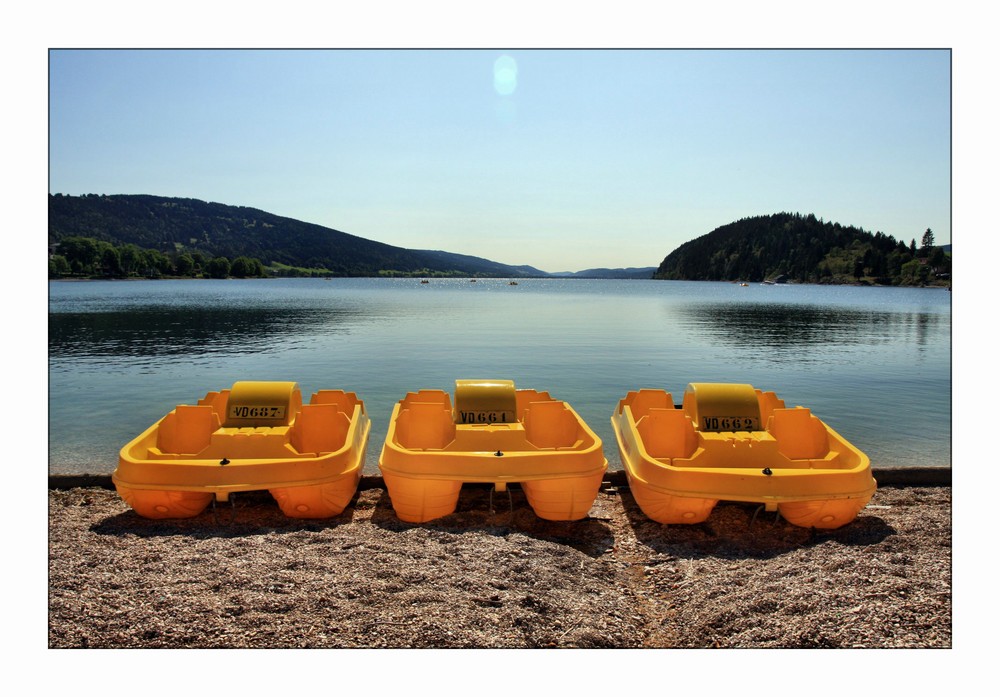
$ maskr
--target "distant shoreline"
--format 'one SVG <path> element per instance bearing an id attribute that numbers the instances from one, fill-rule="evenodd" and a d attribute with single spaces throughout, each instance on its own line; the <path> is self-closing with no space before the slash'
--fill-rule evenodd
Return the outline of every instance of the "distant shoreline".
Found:
<path id="1" fill-rule="evenodd" d="M 264 281 L 293 279 L 312 280 L 356 279 L 391 280 L 462 280 L 472 278 L 483 280 L 509 280 L 515 278 L 519 281 L 546 280 L 586 281 L 593 280 L 643 281 L 654 281 L 664 283 L 680 282 L 691 283 L 715 283 L 736 284 L 740 281 L 726 281 L 667 279 L 644 279 L 621 277 L 591 277 L 557 276 L 532 277 L 494 276 L 485 277 L 480 276 L 431 277 L 411 276 L 382 277 L 378 276 L 303 276 L 239 278 L 229 277 L 221 279 L 166 276 L 158 278 L 49 278 L 48 282 L 67 282 L 78 283 L 83 282 L 122 281 L 128 282 L 147 281 L 248 281 L 259 280 Z M 900 288 L 950 290 L 951 284 L 931 284 L 916 286 L 855 283 L 813 283 L 789 282 L 778 284 L 766 284 L 759 282 L 745 282 L 754 285 L 841 287 L 890 288 Z"/>

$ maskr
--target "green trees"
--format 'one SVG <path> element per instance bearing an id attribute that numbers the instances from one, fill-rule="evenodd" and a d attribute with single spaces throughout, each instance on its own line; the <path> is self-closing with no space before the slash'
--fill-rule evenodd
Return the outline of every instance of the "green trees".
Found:
<path id="1" fill-rule="evenodd" d="M 220 279 L 228 277 L 231 267 L 230 262 L 224 257 L 215 257 L 208 262 L 207 271 L 210 278 Z"/>
<path id="2" fill-rule="evenodd" d="M 921 246 L 922 249 L 928 250 L 934 246 L 934 235 L 931 229 L 927 228 L 922 237 Z"/>
<path id="3" fill-rule="evenodd" d="M 683 244 L 664 258 L 654 277 L 663 279 L 692 280 L 758 281 L 780 279 L 813 283 L 850 283 L 894 285 L 904 284 L 919 285 L 935 282 L 947 282 L 950 278 L 950 257 L 939 247 L 933 247 L 934 236 L 928 227 L 922 239 L 925 245 L 918 254 L 915 239 L 909 245 L 881 232 L 872 234 L 859 228 L 826 222 L 811 215 L 780 213 L 741 219 Z"/>
<path id="4" fill-rule="evenodd" d="M 103 275 L 110 277 L 120 277 L 123 275 L 122 270 L 121 257 L 117 248 L 107 243 L 102 243 L 101 246 L 100 258 Z"/>
<path id="5" fill-rule="evenodd" d="M 175 265 L 178 276 L 190 276 L 194 275 L 195 269 L 195 263 L 193 257 L 189 254 L 184 254 L 178 255 Z"/>
<path id="6" fill-rule="evenodd" d="M 929 275 L 929 267 L 920 260 L 915 258 L 903 264 L 900 275 L 901 285 L 921 285 L 927 282 Z"/>
<path id="7" fill-rule="evenodd" d="M 246 257 L 247 256 L 240 256 L 233 260 L 230 269 L 229 274 L 236 278 L 243 278 L 262 277 L 266 275 L 262 264 L 259 260 Z"/>
<path id="8" fill-rule="evenodd" d="M 67 276 L 71 274 L 71 269 L 69 263 L 65 257 L 61 255 L 52 255 L 49 260 L 49 278 L 57 278 Z"/>
<path id="9" fill-rule="evenodd" d="M 143 261 L 143 251 L 137 246 L 133 244 L 125 244 L 120 249 L 120 260 L 123 274 L 127 277 L 137 273 Z"/>
<path id="10" fill-rule="evenodd" d="M 58 246 L 59 252 L 67 260 L 72 274 L 94 273 L 93 265 L 97 258 L 97 244 L 95 239 L 75 236 L 63 239 Z"/>
<path id="11" fill-rule="evenodd" d="M 74 276 L 92 278 L 125 278 L 200 277 L 225 278 L 231 275 L 242 278 L 269 277 L 268 271 L 259 259 L 245 256 L 238 257 L 232 264 L 224 257 L 207 258 L 201 251 L 186 251 L 169 254 L 155 249 L 143 249 L 131 243 L 116 245 L 106 241 L 80 236 L 66 237 L 54 246 L 48 264 L 50 278 L 62 278 Z"/>
<path id="12" fill-rule="evenodd" d="M 144 250 L 142 262 L 142 275 L 151 278 L 174 275 L 175 271 L 173 260 L 165 254 L 156 250 Z"/>

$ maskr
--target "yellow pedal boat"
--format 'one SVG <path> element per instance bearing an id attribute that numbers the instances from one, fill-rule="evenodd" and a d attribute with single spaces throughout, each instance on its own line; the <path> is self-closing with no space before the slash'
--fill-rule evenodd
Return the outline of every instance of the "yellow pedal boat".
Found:
<path id="1" fill-rule="evenodd" d="M 704 522 L 719 500 L 759 503 L 797 526 L 833 529 L 851 522 L 870 500 L 876 490 L 869 459 L 805 407 L 788 408 L 773 392 L 763 392 L 745 384 L 693 383 L 687 386 L 680 408 L 675 407 L 670 392 L 651 388 L 631 392 L 619 402 L 611 420 L 632 494 L 642 511 L 655 521 L 668 524 Z"/>
<path id="2" fill-rule="evenodd" d="M 303 404 L 300 389 L 295 382 L 239 381 L 229 389 L 208 393 L 194 405 L 179 405 L 120 450 L 118 467 L 111 477 L 118 492 L 137 514 L 149 518 L 186 518 L 200 514 L 212 500 L 225 501 L 234 492 L 268 489 L 285 515 L 295 518 L 325 518 L 340 514 L 353 497 L 362 473 L 371 425 L 362 401 L 353 393 L 336 390 L 321 390 L 312 395 L 309 404 Z"/>
<path id="3" fill-rule="evenodd" d="M 462 483 L 492 483 L 497 491 L 504 491 L 509 483 L 518 482 L 537 517 L 558 521 L 579 520 L 589 515 L 607 467 L 600 439 L 565 401 L 554 400 L 549 393 L 516 388 L 511 380 L 456 380 L 454 409 L 448 394 L 441 390 L 422 390 L 408 394 L 394 406 L 379 464 L 395 513 L 402 521 L 420 523 L 451 514 L 455 510 Z"/>

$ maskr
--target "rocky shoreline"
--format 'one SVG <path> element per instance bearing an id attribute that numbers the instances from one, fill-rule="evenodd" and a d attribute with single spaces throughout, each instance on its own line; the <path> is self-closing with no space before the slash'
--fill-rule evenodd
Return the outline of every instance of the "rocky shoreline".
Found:
<path id="1" fill-rule="evenodd" d="M 420 526 L 399 522 L 380 480 L 368 481 L 343 515 L 325 521 L 286 519 L 265 491 L 239 495 L 235 503 L 184 521 L 154 521 L 139 518 L 107 487 L 50 488 L 48 527 L 48 644 L 50 648 L 944 648 L 952 647 L 952 516 L 950 486 L 888 486 L 883 483 L 868 507 L 849 525 L 835 531 L 802 530 L 752 505 L 720 503 L 706 524 L 663 527 L 640 512 L 621 476 L 606 479 L 587 520 L 553 523 L 537 518 L 516 486 L 508 497 L 481 486 L 465 485 L 455 514 Z"/>

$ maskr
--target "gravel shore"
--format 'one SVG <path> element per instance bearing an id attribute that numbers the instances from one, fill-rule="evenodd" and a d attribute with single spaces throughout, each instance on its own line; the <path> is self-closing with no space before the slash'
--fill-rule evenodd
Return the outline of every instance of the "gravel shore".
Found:
<path id="1" fill-rule="evenodd" d="M 605 483 L 587 519 L 569 524 L 537 519 L 518 488 L 491 496 L 489 488 L 465 485 L 454 515 L 419 526 L 398 521 L 383 487 L 363 485 L 343 515 L 322 522 L 286 519 L 265 491 L 241 495 L 230 504 L 185 521 L 151 521 L 136 516 L 112 490 L 92 487 L 49 490 L 48 644 L 50 648 L 788 648 L 952 648 L 952 538 L 950 486 L 882 487 L 854 523 L 832 532 L 800 529 L 751 505 L 720 503 L 706 524 L 666 527 L 646 519 L 620 478 Z"/>

